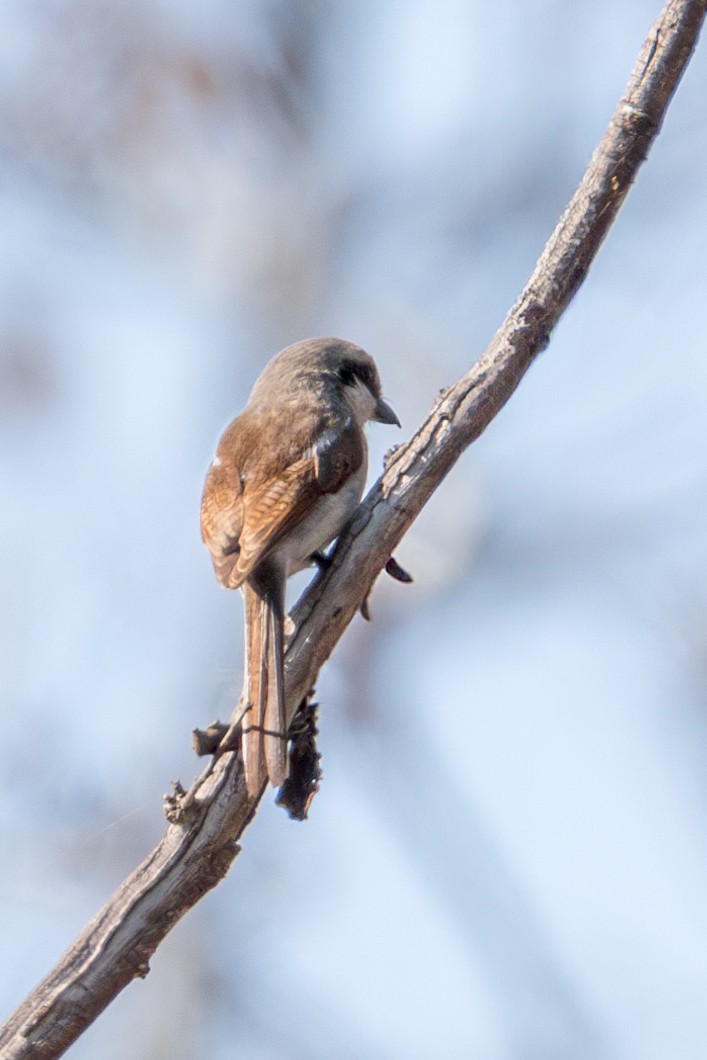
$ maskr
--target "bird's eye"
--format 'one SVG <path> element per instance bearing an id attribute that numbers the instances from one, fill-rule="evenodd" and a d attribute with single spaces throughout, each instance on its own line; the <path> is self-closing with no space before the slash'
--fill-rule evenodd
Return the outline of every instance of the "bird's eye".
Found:
<path id="1" fill-rule="evenodd" d="M 358 380 L 367 387 L 372 390 L 374 383 L 373 371 L 369 365 L 361 363 L 357 361 L 347 360 L 343 362 L 338 371 L 339 378 L 345 386 L 353 386 Z"/>
<path id="2" fill-rule="evenodd" d="M 373 386 L 373 372 L 369 365 L 359 364 L 356 367 L 356 374 L 362 383 L 367 387 L 372 390 Z"/>
<path id="3" fill-rule="evenodd" d="M 357 375 L 353 361 L 344 361 L 341 365 L 338 371 L 339 380 L 346 386 L 354 385 Z"/>

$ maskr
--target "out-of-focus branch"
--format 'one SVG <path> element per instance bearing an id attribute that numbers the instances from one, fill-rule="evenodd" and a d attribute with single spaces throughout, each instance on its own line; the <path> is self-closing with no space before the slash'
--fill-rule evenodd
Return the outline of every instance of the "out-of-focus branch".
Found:
<path id="1" fill-rule="evenodd" d="M 695 45 L 705 14 L 705 0 L 670 0 L 649 33 L 636 62 L 626 90 L 578 188 L 543 251 L 529 281 L 484 354 L 463 378 L 440 395 L 424 423 L 409 443 L 397 449 L 340 542 L 329 570 L 315 580 L 294 611 L 296 629 L 287 650 L 287 697 L 290 716 L 313 685 L 317 675 L 402 536 L 466 447 L 482 432 L 511 395 L 536 355 L 547 345 L 552 330 L 583 279 L 661 125 L 666 109 Z M 259 799 L 248 801 L 238 752 L 229 752 L 211 764 L 187 793 L 177 793 L 168 801 L 169 828 L 156 848 L 115 893 L 46 978 L 17 1009 L 0 1032 L 1 1060 L 58 1057 L 131 979 L 147 975 L 149 958 L 176 921 L 225 875 L 238 851 L 237 841 L 254 814 Z"/>

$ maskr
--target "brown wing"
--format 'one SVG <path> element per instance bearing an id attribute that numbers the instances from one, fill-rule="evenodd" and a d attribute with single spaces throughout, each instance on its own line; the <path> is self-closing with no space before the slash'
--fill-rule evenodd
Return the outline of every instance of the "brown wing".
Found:
<path id="1" fill-rule="evenodd" d="M 217 579 L 224 587 L 229 587 L 233 568 L 238 559 L 244 510 L 242 482 L 232 466 L 212 466 L 207 474 L 201 504 L 201 536 L 211 554 Z"/>
<path id="2" fill-rule="evenodd" d="M 343 427 L 333 427 L 321 432 L 305 454 L 251 492 L 247 483 L 244 493 L 244 517 L 240 540 L 241 552 L 236 566 L 242 578 L 247 577 L 254 566 L 309 514 L 313 506 L 322 495 L 338 492 L 346 480 L 359 469 L 365 454 L 363 436 L 360 428 L 349 417 Z"/>
<path id="3" fill-rule="evenodd" d="M 202 536 L 211 553 L 217 577 L 221 584 L 229 588 L 237 588 L 265 556 L 305 517 L 322 494 L 337 492 L 347 478 L 359 468 L 364 457 L 363 442 L 360 429 L 349 419 L 343 429 L 328 428 L 315 435 L 315 442 L 304 449 L 296 444 L 299 438 L 280 429 L 270 447 L 264 450 L 258 442 L 247 450 L 251 460 L 241 458 L 243 445 L 230 446 L 226 433 L 216 452 L 221 455 L 222 465 L 210 468 L 205 485 L 201 516 Z M 238 443 L 248 435 L 242 432 L 236 438 Z M 295 460 L 290 457 L 299 450 L 301 455 Z"/>
<path id="4" fill-rule="evenodd" d="M 244 509 L 243 524 L 240 537 L 240 554 L 236 565 L 239 581 L 246 577 L 267 553 L 305 516 L 322 492 L 316 480 L 314 460 L 310 453 L 281 470 L 279 475 L 260 484 L 254 483 L 252 489 L 247 483 L 244 493 Z"/>

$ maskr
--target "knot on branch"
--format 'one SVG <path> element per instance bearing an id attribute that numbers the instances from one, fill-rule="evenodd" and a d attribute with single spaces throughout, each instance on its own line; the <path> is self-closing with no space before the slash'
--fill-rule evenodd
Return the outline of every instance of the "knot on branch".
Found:
<path id="1" fill-rule="evenodd" d="M 618 109 L 614 119 L 615 123 L 639 139 L 653 136 L 657 128 L 658 123 L 647 111 L 638 107 L 628 99 L 624 99 Z"/>

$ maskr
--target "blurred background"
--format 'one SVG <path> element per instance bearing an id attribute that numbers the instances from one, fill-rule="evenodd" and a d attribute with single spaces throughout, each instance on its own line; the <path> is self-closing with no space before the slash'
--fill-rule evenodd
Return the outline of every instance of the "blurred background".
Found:
<path id="1" fill-rule="evenodd" d="M 8 1014 L 163 833 L 161 793 L 199 773 L 189 730 L 227 716 L 241 685 L 241 599 L 218 589 L 197 529 L 201 486 L 216 440 L 268 358 L 289 341 L 322 333 L 350 338 L 373 353 L 404 433 L 371 427 L 371 478 L 387 448 L 412 433 L 439 389 L 455 380 L 483 350 L 531 269 L 619 99 L 659 1 L 462 0 L 240 0 L 3 0 L 0 46 L 0 649 L 2 828 L 0 1011 Z M 707 203 L 707 64 L 704 44 L 687 72 L 657 143 L 587 281 L 519 391 L 434 497 L 397 552 L 415 585 L 380 580 L 371 599 L 372 625 L 357 618 L 319 681 L 324 782 L 306 824 L 293 824 L 268 795 L 228 879 L 177 926 L 154 957 L 148 980 L 131 985 L 68 1054 L 77 1060 L 407 1058 L 506 1060 L 703 1060 L 707 1035 L 707 375 L 704 334 Z"/>

